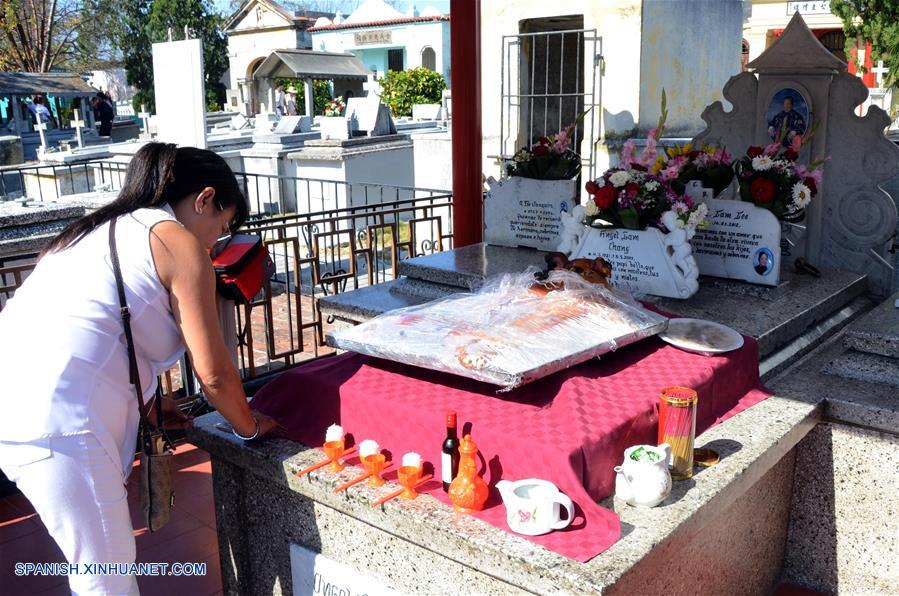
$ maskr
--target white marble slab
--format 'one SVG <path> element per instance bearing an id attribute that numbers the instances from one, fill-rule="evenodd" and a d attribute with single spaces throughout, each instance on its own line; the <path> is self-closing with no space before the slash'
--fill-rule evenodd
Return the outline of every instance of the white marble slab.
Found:
<path id="1" fill-rule="evenodd" d="M 665 241 L 665 235 L 655 227 L 640 231 L 617 228 L 613 229 L 589 228 L 570 258 L 603 258 L 612 264 L 612 274 L 610 281 L 614 287 L 625 290 L 637 296 L 647 294 L 680 299 L 687 298 L 699 290 L 695 278 L 690 277 L 689 265 L 676 263 Z"/>
<path id="2" fill-rule="evenodd" d="M 781 263 L 781 252 L 780 245 L 781 233 L 780 224 L 774 214 L 765 209 L 759 208 L 747 202 L 734 200 L 711 199 L 706 201 L 709 208 L 708 217 L 712 225 L 706 230 L 697 232 L 692 240 L 693 252 L 701 274 L 745 281 L 756 284 L 774 286 L 779 283 Z"/>
<path id="3" fill-rule="evenodd" d="M 501 180 L 488 179 L 489 190 L 485 199 L 484 216 L 484 242 L 497 246 L 517 247 L 522 246 L 555 252 L 561 241 L 563 229 L 561 214 L 572 210 L 576 193 L 576 181 L 570 180 L 555 181 L 539 180 L 517 177 L 512 177 Z"/>

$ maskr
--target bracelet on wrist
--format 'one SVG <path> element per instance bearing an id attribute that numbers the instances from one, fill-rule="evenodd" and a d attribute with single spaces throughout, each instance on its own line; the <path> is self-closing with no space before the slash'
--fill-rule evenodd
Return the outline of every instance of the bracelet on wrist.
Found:
<path id="1" fill-rule="evenodd" d="M 250 436 L 244 436 L 238 433 L 236 429 L 232 427 L 232 431 L 235 436 L 240 439 L 246 441 L 253 440 L 257 438 L 259 433 L 260 427 L 259 422 L 255 417 L 253 418 L 255 425 L 255 429 L 254 433 Z"/>

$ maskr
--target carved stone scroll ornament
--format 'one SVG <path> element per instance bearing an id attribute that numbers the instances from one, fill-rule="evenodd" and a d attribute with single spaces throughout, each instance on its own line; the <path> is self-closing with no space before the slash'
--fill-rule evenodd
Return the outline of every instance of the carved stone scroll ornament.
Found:
<path id="1" fill-rule="evenodd" d="M 848 269 L 869 274 L 869 288 L 877 294 L 889 294 L 893 272 L 888 262 L 887 245 L 896 228 L 897 216 L 896 203 L 877 185 L 899 173 L 899 149 L 884 136 L 883 132 L 890 122 L 888 115 L 877 106 L 871 106 L 864 117 L 857 116 L 857 107 L 866 99 L 868 90 L 859 78 L 847 73 L 840 73 L 831 83 L 827 154 L 832 158 L 826 165 L 824 184 L 828 191 L 824 194 L 821 262 L 824 266 Z"/>

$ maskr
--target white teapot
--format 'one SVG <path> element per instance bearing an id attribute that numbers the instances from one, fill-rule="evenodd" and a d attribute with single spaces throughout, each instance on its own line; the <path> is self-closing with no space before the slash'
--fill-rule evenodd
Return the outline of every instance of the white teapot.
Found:
<path id="1" fill-rule="evenodd" d="M 671 447 L 666 443 L 656 447 L 648 445 L 636 445 L 625 450 L 623 464 L 614 468 L 616 474 L 615 495 L 630 505 L 649 508 L 657 505 L 670 495 L 672 487 L 672 481 L 669 470 L 671 455 Z"/>
<path id="2" fill-rule="evenodd" d="M 504 480 L 497 483 L 496 487 L 500 492 L 507 511 L 507 522 L 511 530 L 518 533 L 533 536 L 547 533 L 555 529 L 563 529 L 570 524 L 574 516 L 573 504 L 570 498 L 563 493 L 551 482 L 538 479 L 528 479 L 515 482 Z M 566 510 L 567 516 L 564 520 L 561 515 L 562 507 Z"/>

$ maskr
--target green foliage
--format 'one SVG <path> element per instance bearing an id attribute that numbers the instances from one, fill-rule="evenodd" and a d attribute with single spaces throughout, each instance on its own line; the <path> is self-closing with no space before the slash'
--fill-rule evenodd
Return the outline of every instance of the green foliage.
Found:
<path id="1" fill-rule="evenodd" d="M 889 70 L 884 79 L 884 86 L 892 86 L 899 76 L 899 2 L 895 0 L 832 0 L 830 6 L 832 12 L 843 20 L 846 43 L 846 55 L 850 55 L 851 49 L 856 47 L 857 40 L 867 40 L 871 42 L 873 61 L 883 60 L 885 65 Z"/>
<path id="2" fill-rule="evenodd" d="M 130 0 L 121 4 L 122 22 L 119 45 L 123 50 L 123 60 L 129 83 L 139 89 L 132 103 L 138 109 L 143 102 L 149 108 L 155 105 L 153 85 L 152 43 L 168 40 L 168 29 L 172 29 L 173 40 L 183 39 L 185 25 L 192 35 L 203 40 L 203 51 L 206 97 L 206 109 L 210 111 L 220 110 L 225 99 L 225 86 L 219 81 L 228 67 L 227 41 L 221 29 L 222 18 L 206 0 Z"/>
<path id="3" fill-rule="evenodd" d="M 378 80 L 382 88 L 380 98 L 388 106 L 395 117 L 411 116 L 413 103 L 440 103 L 443 91 L 446 87 L 445 80 L 441 74 L 423 67 L 402 71 L 388 71 L 386 76 Z"/>
<path id="4" fill-rule="evenodd" d="M 331 82 L 327 80 L 313 80 L 313 109 L 314 115 L 323 115 L 326 105 L 330 102 L 332 95 Z M 296 103 L 298 112 L 303 113 L 305 104 L 305 83 L 303 79 L 281 78 L 275 78 L 273 83 L 275 86 L 279 84 L 283 86 L 285 93 L 288 88 L 292 86 L 297 89 Z"/>

